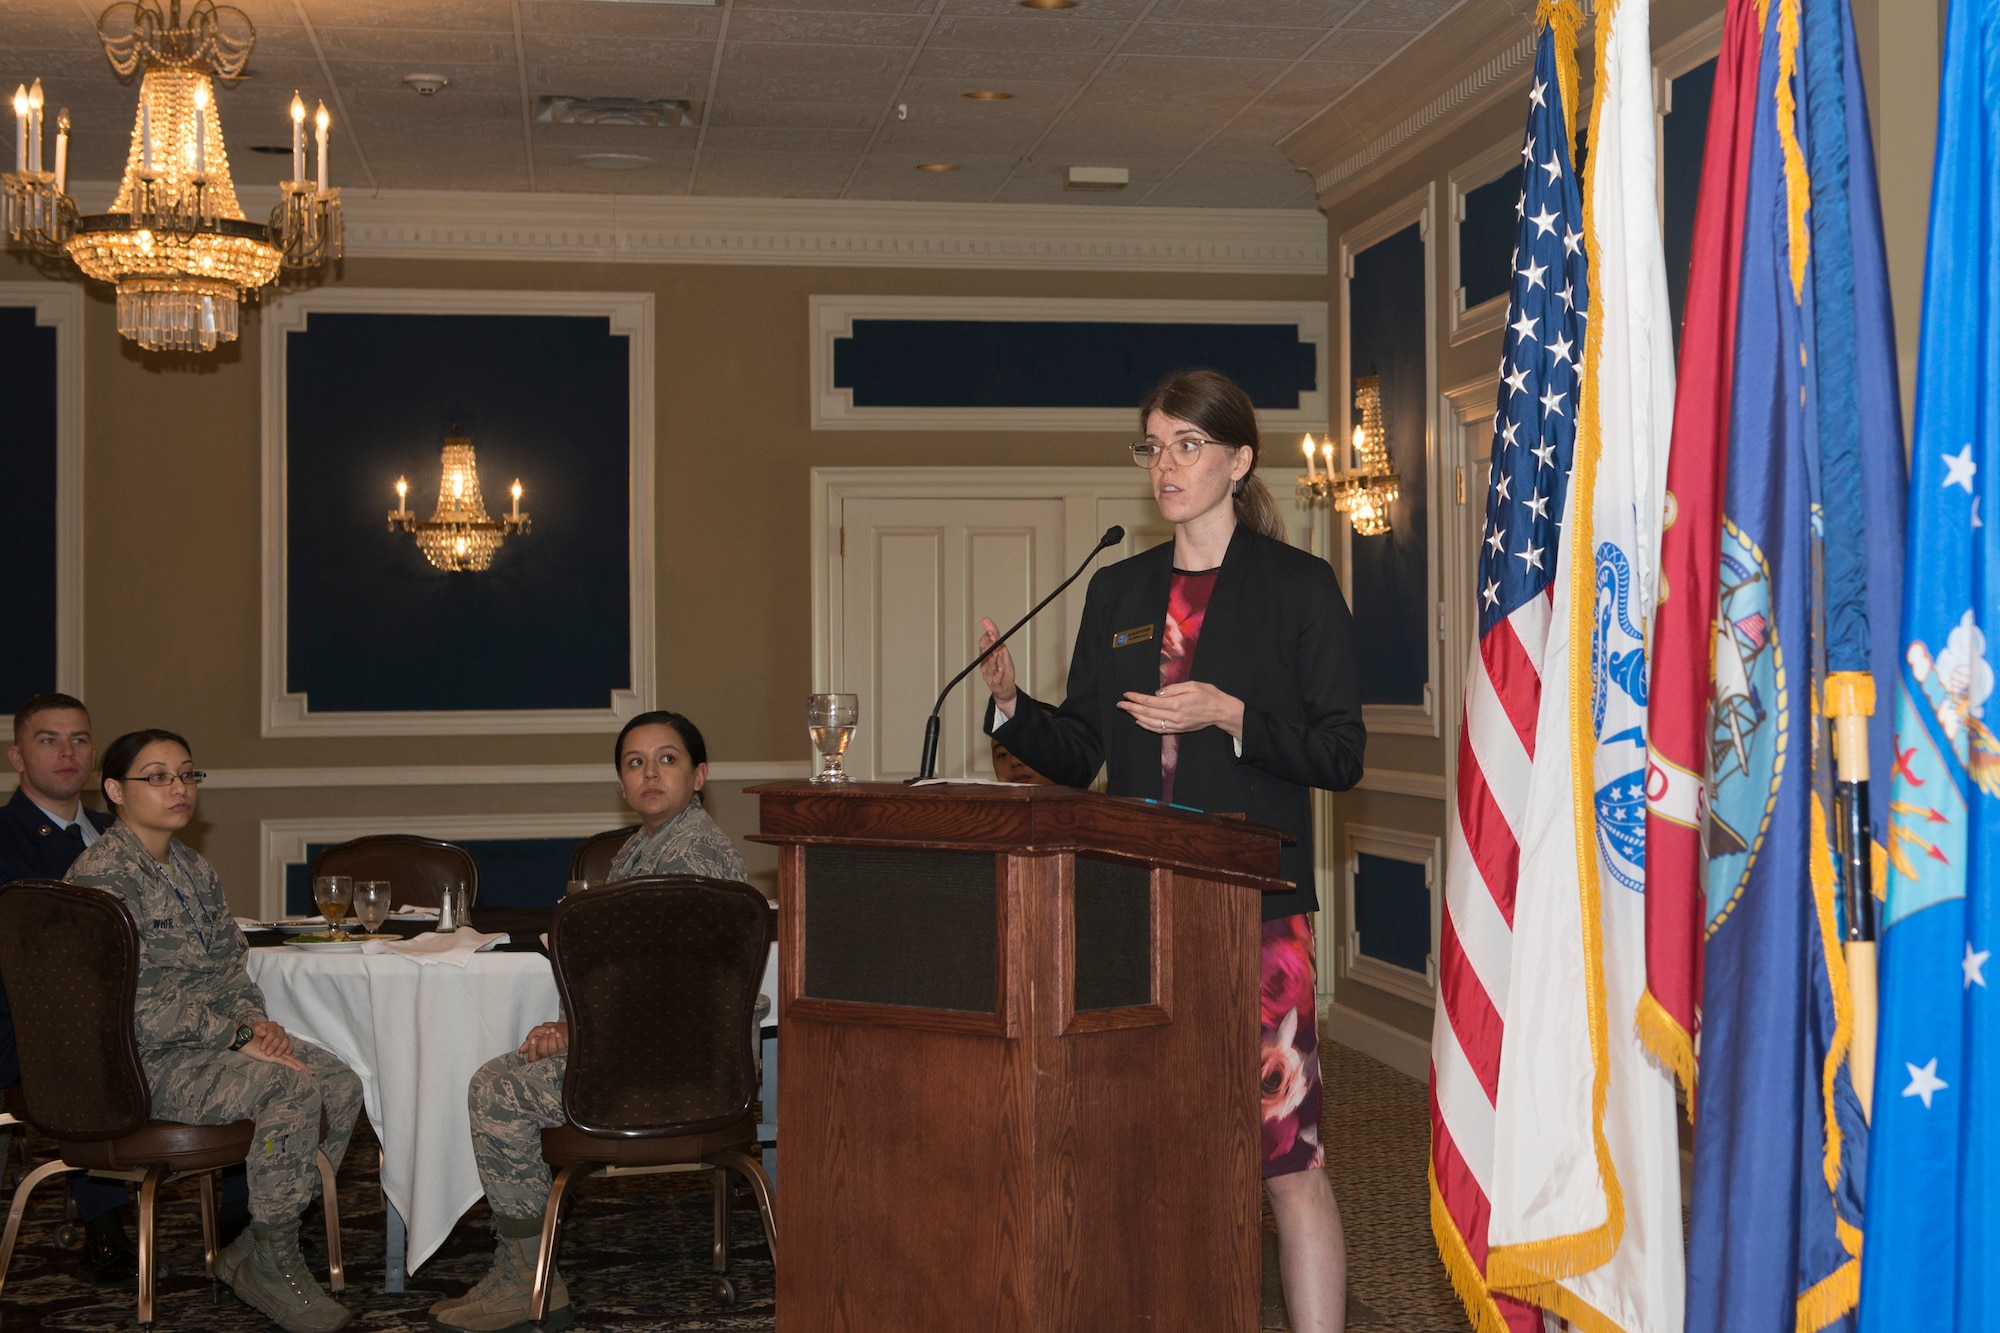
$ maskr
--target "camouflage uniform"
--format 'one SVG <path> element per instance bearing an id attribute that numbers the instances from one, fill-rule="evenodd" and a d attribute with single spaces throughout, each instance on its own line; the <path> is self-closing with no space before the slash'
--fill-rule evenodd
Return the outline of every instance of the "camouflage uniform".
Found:
<path id="1" fill-rule="evenodd" d="M 474 1073 L 468 1092 L 474 1149 L 483 1188 L 495 1214 L 519 1221 L 542 1216 L 552 1178 L 540 1151 L 540 1129 L 563 1124 L 562 1084 L 567 1058 L 561 1054 L 533 1061 L 516 1051 L 494 1058 Z M 700 807 L 698 799 L 649 838 L 643 829 L 635 832 L 611 863 L 613 880 L 645 875 L 688 874 L 727 880 L 744 880 L 747 869 L 732 842 Z"/>
<path id="2" fill-rule="evenodd" d="M 295 1040 L 292 1053 L 308 1067 L 305 1073 L 229 1050 L 239 1026 L 267 1020 L 262 993 L 245 972 L 247 949 L 210 863 L 176 839 L 170 843 L 168 864 L 158 863 L 122 821 L 103 834 L 69 869 L 69 881 L 111 891 L 121 897 L 139 927 L 140 954 L 135 1011 L 135 1037 L 157 1117 L 186 1123 L 221 1124 L 250 1118 L 257 1126 L 247 1165 L 251 1215 L 261 1223 L 291 1222 L 310 1204 L 320 1185 L 313 1150 L 322 1146 L 337 1170 L 344 1155 L 363 1099 L 360 1080 L 338 1057 L 321 1048 Z M 326 1139 L 319 1139 L 322 1111 L 327 1123 Z"/>

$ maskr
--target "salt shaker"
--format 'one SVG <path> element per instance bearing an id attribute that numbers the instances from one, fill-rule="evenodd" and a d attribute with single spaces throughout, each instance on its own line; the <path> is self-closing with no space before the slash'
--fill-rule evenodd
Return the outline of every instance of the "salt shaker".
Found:
<path id="1" fill-rule="evenodd" d="M 460 890 L 452 885 L 446 885 L 441 892 L 438 921 L 435 929 L 439 933 L 453 933 L 458 929 L 459 923 L 458 903 Z"/>

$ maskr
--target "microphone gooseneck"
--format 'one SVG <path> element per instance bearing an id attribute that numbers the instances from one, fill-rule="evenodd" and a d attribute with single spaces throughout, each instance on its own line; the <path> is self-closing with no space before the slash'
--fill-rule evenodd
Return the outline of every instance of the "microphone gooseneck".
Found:
<path id="1" fill-rule="evenodd" d="M 941 730 L 940 714 L 944 701 L 954 687 L 986 661 L 994 652 L 1075 581 L 1102 551 L 1123 541 L 1126 531 L 1119 525 L 1113 525 L 1105 531 L 1098 542 L 1073 573 L 1035 605 L 947 683 L 937 698 L 926 722 L 919 770 L 912 783 L 933 779 Z"/>

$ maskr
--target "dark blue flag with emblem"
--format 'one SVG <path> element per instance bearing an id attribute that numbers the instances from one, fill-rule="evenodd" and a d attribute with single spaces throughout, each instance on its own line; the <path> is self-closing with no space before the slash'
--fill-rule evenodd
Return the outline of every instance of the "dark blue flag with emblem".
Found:
<path id="1" fill-rule="evenodd" d="M 1857 987 L 1873 992 L 1866 967 L 1850 975 L 1847 927 L 1866 930 L 1869 850 L 1887 826 L 1866 812 L 1868 756 L 1890 757 L 1887 709 L 1870 719 L 1869 681 L 1894 667 L 1903 481 L 1895 354 L 1866 111 L 1846 0 L 1774 0 L 1765 22 L 1747 193 L 1714 654 L 1702 1029 L 1688 1269 L 1688 1329 L 1703 1332 L 1851 1325 L 1859 1295 L 1868 1146 L 1866 1049 L 1853 1067 Z M 1850 842 L 1836 836 L 1851 811 L 1857 836 Z M 1840 727 L 1841 772 L 1837 773 L 1832 711 Z"/>

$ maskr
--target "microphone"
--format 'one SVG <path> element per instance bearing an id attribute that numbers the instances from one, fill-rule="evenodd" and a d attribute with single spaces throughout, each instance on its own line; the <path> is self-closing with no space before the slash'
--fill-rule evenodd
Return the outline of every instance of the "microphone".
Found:
<path id="1" fill-rule="evenodd" d="M 926 722 L 920 767 L 916 777 L 907 781 L 913 783 L 934 778 L 941 729 L 940 712 L 945 699 L 956 685 L 984 663 L 994 652 L 1076 580 L 1101 551 L 1121 543 L 1126 534 L 1122 526 L 1114 525 L 1106 530 L 1098 542 L 1073 573 L 1040 601 L 948 682 L 937 698 Z"/>

